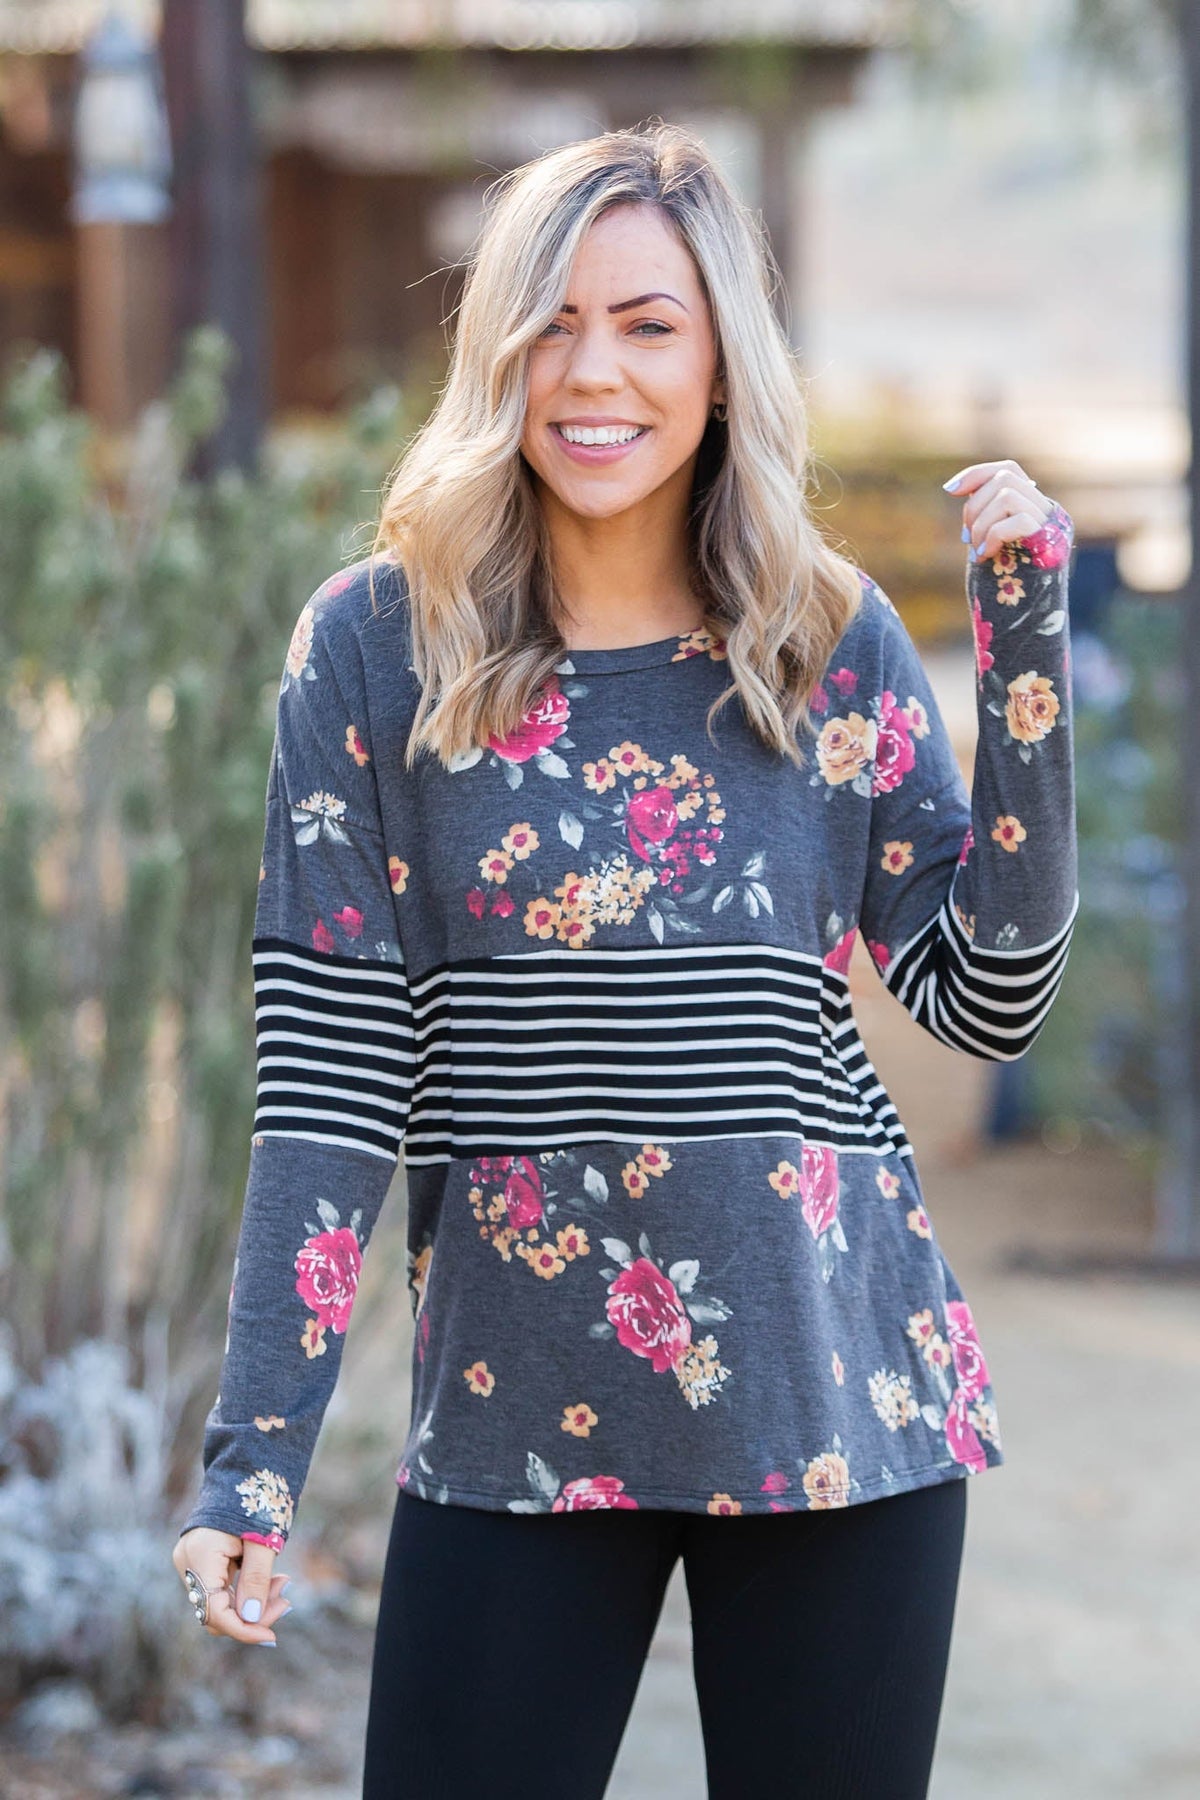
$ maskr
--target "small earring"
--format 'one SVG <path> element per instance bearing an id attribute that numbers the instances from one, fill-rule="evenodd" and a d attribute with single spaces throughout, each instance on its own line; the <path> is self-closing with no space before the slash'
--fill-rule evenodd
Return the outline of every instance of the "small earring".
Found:
<path id="1" fill-rule="evenodd" d="M 721 422 L 726 422 L 728 417 L 728 403 L 725 401 L 715 403 L 712 409 L 712 417 Z"/>

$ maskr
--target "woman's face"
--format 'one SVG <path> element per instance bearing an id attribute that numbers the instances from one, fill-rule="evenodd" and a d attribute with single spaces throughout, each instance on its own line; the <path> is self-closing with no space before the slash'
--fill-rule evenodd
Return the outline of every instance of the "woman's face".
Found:
<path id="1" fill-rule="evenodd" d="M 530 350 L 527 412 L 520 448 L 534 473 L 535 488 L 544 485 L 570 512 L 597 520 L 616 516 L 673 483 L 683 508 L 690 496 L 696 455 L 713 404 L 726 396 L 716 376 L 716 344 L 711 318 L 692 257 L 658 209 L 646 204 L 623 203 L 609 209 L 590 225 L 576 255 L 563 308 Z M 621 444 L 571 444 L 564 436 L 564 428 L 577 438 L 602 425 L 637 429 L 637 436 Z"/>

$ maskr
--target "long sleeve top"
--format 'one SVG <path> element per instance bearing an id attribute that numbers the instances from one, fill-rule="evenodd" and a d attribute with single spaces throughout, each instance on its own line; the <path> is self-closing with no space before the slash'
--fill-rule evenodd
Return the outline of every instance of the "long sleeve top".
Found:
<path id="1" fill-rule="evenodd" d="M 405 770 L 402 755 L 418 697 L 402 569 L 377 561 L 374 609 L 363 562 L 326 580 L 300 611 L 285 657 L 270 770 L 252 957 L 256 998 L 257 1102 L 219 1388 L 205 1427 L 202 1487 L 188 1520 L 284 1547 L 335 1381 L 368 1241 L 404 1153 L 413 1407 L 395 1481 L 431 1501 L 524 1512 L 646 1506 L 733 1514 L 839 1506 L 984 1470 L 1004 1460 L 993 1388 L 971 1311 L 928 1215 L 912 1143 L 858 1033 L 847 973 L 857 935 L 892 995 L 937 1039 L 976 1059 L 1013 1061 L 1034 1043 L 1062 981 L 1078 902 L 1067 601 L 1072 520 L 1058 505 L 1042 531 L 967 569 L 979 734 L 970 793 L 918 652 L 892 600 L 860 569 L 861 602 L 811 696 L 820 727 L 801 767 L 767 750 L 734 700 L 707 730 L 707 709 L 729 681 L 724 641 L 710 632 L 567 655 L 511 735 Z"/>

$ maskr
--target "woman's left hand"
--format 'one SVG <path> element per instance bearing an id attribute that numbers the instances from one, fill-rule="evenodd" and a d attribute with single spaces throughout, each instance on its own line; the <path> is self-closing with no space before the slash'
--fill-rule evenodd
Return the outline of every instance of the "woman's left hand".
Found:
<path id="1" fill-rule="evenodd" d="M 1003 543 L 1024 540 L 1041 531 L 1056 511 L 1055 503 L 1039 491 L 1035 482 L 1012 458 L 969 465 L 944 485 L 947 491 L 970 495 L 963 508 L 964 540 L 971 543 L 970 559 L 977 562 L 996 555 Z"/>

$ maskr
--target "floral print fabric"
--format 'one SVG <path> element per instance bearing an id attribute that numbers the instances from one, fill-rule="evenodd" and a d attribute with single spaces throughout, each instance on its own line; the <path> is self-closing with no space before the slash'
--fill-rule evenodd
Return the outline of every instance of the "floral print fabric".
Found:
<path id="1" fill-rule="evenodd" d="M 663 1505 L 726 1515 L 825 1508 L 980 1471 L 1004 1461 L 996 1403 L 976 1323 L 929 1219 L 912 1146 L 856 1030 L 846 972 L 858 934 L 892 994 L 938 1039 L 988 1061 L 1021 1056 L 1038 1033 L 1061 981 L 1078 901 L 1066 596 L 1072 523 L 1059 506 L 1043 530 L 967 573 L 980 735 L 969 793 L 919 655 L 891 599 L 861 570 L 862 602 L 811 697 L 819 729 L 802 768 L 768 756 L 731 705 L 708 735 L 707 710 L 728 681 L 725 643 L 708 632 L 564 658 L 517 730 L 443 766 L 426 757 L 406 771 L 402 754 L 416 699 L 401 571 L 376 567 L 386 603 L 372 611 L 365 563 L 330 579 L 301 610 L 283 664 L 256 914 L 258 1098 L 219 1391 L 205 1428 L 203 1485 L 189 1518 L 283 1548 L 335 1382 L 370 1235 L 404 1155 L 414 1391 L 396 1481 L 429 1500 L 532 1512 Z"/>

